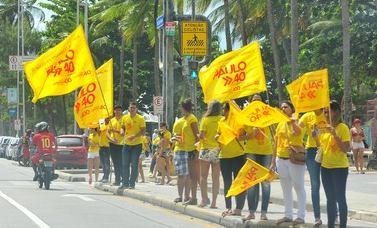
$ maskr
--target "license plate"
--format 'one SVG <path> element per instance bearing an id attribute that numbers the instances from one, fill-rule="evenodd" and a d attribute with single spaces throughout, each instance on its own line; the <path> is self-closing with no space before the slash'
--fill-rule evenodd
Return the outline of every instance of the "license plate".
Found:
<path id="1" fill-rule="evenodd" d="M 47 167 L 53 167 L 53 162 L 51 161 L 44 161 L 44 166 Z"/>
<path id="2" fill-rule="evenodd" d="M 71 151 L 60 151 L 59 154 L 62 155 L 70 155 L 71 153 Z"/>

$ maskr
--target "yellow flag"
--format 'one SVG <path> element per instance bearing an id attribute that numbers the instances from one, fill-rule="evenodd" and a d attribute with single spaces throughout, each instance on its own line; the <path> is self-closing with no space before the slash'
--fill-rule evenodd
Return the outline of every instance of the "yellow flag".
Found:
<path id="1" fill-rule="evenodd" d="M 253 102 L 249 104 L 246 108 L 242 110 L 241 114 L 248 120 L 244 122 L 245 125 L 252 126 L 260 128 L 264 128 L 279 122 L 287 122 L 291 120 L 283 113 L 283 112 L 276 108 L 270 106 L 260 101 L 253 101 Z"/>
<path id="2" fill-rule="evenodd" d="M 315 110 L 329 106 L 330 100 L 329 92 L 328 73 L 327 69 L 320 70 L 306 73 L 296 80 L 290 84 L 286 86 L 291 100 L 295 108 L 297 113 L 309 112 Z"/>
<path id="3" fill-rule="evenodd" d="M 87 85 L 81 88 L 75 103 L 74 110 L 74 115 L 77 122 L 80 128 L 94 128 L 99 126 L 99 120 L 111 116 L 113 112 L 113 60 L 111 59 L 104 64 L 96 71 L 98 80 Z"/>
<path id="4" fill-rule="evenodd" d="M 271 173 L 270 170 L 260 165 L 254 161 L 250 159 L 247 159 L 246 163 L 244 165 L 238 173 L 236 179 L 233 181 L 231 186 L 227 193 L 226 197 L 235 196 L 236 196 L 252 187 L 257 184 L 260 183 L 265 180 L 270 181 L 274 180 L 278 175 L 275 173 Z"/>
<path id="5" fill-rule="evenodd" d="M 221 121 L 219 124 L 219 128 L 221 133 L 218 140 L 221 144 L 226 145 L 231 142 L 234 138 L 238 136 L 240 130 L 243 126 L 243 122 L 247 120 L 241 115 L 241 110 L 237 104 L 233 101 L 232 101 L 230 102 L 229 103 L 230 109 L 226 121 L 224 122 Z"/>
<path id="6" fill-rule="evenodd" d="M 33 91 L 34 95 L 32 102 L 35 103 L 38 99 L 50 96 L 64 95 L 95 80 L 95 68 L 87 42 L 85 38 L 82 26 L 80 25 L 67 37 L 53 48 L 52 48 L 34 60 L 26 63 L 24 67 L 25 69 L 26 77 Z"/>
<path id="7" fill-rule="evenodd" d="M 199 79 L 204 95 L 204 102 L 207 103 L 215 99 L 223 102 L 261 92 L 266 90 L 266 84 L 262 60 L 260 50 L 259 42 L 253 42 L 239 49 L 225 54 L 219 57 L 212 62 L 209 67 L 205 66 L 199 71 Z"/>

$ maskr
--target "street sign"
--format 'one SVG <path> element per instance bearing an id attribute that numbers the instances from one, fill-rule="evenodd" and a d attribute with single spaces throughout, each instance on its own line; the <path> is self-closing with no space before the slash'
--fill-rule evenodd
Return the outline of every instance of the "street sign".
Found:
<path id="1" fill-rule="evenodd" d="M 175 32 L 176 24 L 175 22 L 167 22 L 165 23 L 165 27 L 166 35 L 169 36 L 175 36 Z"/>
<path id="2" fill-rule="evenodd" d="M 22 71 L 23 69 L 22 61 L 22 57 L 20 56 L 11 55 L 10 57 L 9 55 L 9 70 L 12 71 Z"/>
<path id="3" fill-rule="evenodd" d="M 17 114 L 17 108 L 9 108 L 8 111 L 9 116 L 11 117 L 15 117 Z"/>
<path id="4" fill-rule="evenodd" d="M 163 111 L 164 101 L 162 96 L 154 96 L 153 99 L 153 106 L 154 114 L 157 115 L 162 115 L 163 113 Z"/>
<path id="5" fill-rule="evenodd" d="M 164 21 L 165 21 L 164 19 L 164 15 L 160 15 L 156 20 L 156 27 L 157 29 L 161 29 L 164 25 Z"/>
<path id="6" fill-rule="evenodd" d="M 7 96 L 8 104 L 17 104 L 17 88 L 7 88 Z"/>
<path id="7" fill-rule="evenodd" d="M 181 55 L 186 56 L 188 55 L 193 56 L 206 56 L 208 53 L 208 25 L 206 21 L 182 21 L 180 30 L 181 32 Z"/>

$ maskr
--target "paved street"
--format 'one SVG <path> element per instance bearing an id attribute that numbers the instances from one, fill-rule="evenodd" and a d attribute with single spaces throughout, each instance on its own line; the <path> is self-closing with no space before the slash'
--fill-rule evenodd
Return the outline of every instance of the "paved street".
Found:
<path id="1" fill-rule="evenodd" d="M 23 227 L 51 227 L 55 228 L 62 227 L 141 227 L 217 227 L 217 225 L 193 218 L 139 201 L 99 191 L 89 186 L 85 183 L 80 183 L 64 182 L 60 180 L 54 181 L 49 191 L 39 189 L 35 182 L 30 181 L 33 175 L 32 168 L 19 167 L 16 163 L 0 158 L 0 205 L 1 223 L 0 227 Z"/>

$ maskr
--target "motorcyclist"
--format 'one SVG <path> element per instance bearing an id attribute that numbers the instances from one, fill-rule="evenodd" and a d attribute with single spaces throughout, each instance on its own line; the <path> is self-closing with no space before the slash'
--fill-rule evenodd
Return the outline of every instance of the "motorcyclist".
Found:
<path id="1" fill-rule="evenodd" d="M 32 167 L 34 171 L 34 176 L 33 181 L 36 181 L 38 178 L 38 174 L 37 167 L 39 163 L 39 161 L 43 154 L 53 154 L 56 152 L 57 146 L 56 139 L 53 133 L 49 132 L 48 127 L 49 127 L 48 123 L 44 122 L 41 122 L 37 124 L 36 123 L 35 128 L 37 133 L 33 136 L 31 145 L 35 152 L 32 156 L 31 159 L 32 163 Z M 58 175 L 54 174 L 54 179 L 56 179 Z"/>

